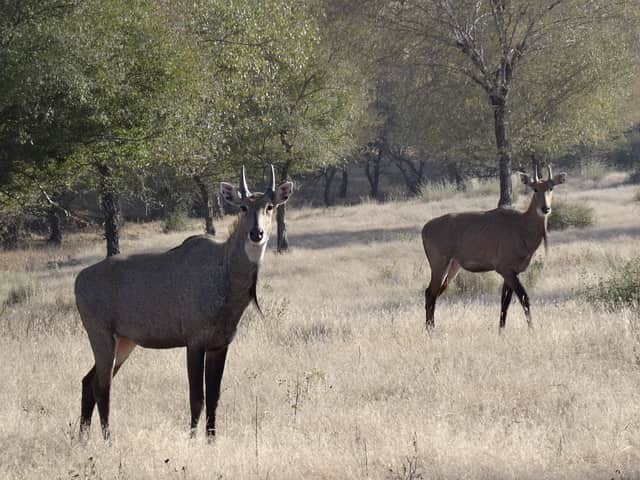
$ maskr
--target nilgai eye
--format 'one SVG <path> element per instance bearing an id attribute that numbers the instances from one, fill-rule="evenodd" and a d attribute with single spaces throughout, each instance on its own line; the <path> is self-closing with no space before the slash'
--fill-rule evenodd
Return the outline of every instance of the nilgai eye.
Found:
<path id="1" fill-rule="evenodd" d="M 550 186 L 549 191 L 553 191 L 553 187 L 551 187 Z"/>
<path id="2" fill-rule="evenodd" d="M 536 188 L 534 188 L 534 192 L 538 193 L 538 189 Z"/>
<path id="3" fill-rule="evenodd" d="M 269 204 L 267 207 L 267 211 L 272 211 L 274 207 L 272 204 Z"/>
<path id="4" fill-rule="evenodd" d="M 240 207 L 242 211 L 246 212 L 248 210 L 247 207 L 248 206 L 242 205 Z"/>

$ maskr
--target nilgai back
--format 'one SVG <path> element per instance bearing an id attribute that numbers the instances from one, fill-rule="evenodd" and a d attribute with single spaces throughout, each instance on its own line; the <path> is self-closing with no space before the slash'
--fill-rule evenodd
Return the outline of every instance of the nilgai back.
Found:
<path id="1" fill-rule="evenodd" d="M 111 257 L 80 271 L 75 284 L 76 302 L 94 354 L 95 364 L 83 379 L 81 415 L 81 435 L 88 433 L 94 408 L 97 402 L 104 438 L 109 438 L 109 401 L 111 381 L 136 345 L 147 348 L 163 348 L 186 347 L 190 395 L 192 433 L 195 433 L 205 400 L 203 380 L 206 385 L 207 435 L 215 435 L 215 415 L 228 346 L 232 341 L 242 314 L 251 301 L 255 301 L 257 278 L 271 229 L 273 213 L 278 205 L 285 203 L 292 193 L 293 184 L 287 181 L 275 189 L 273 166 L 266 192 L 253 194 L 248 190 L 243 166 L 239 188 L 226 183 L 221 184 L 222 198 L 242 211 L 227 241 L 222 243 L 204 235 L 187 238 L 180 246 L 163 253 Z"/>

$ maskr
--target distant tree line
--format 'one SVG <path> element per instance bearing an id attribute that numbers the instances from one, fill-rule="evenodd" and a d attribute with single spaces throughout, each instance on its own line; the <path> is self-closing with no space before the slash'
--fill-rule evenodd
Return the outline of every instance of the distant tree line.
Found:
<path id="1" fill-rule="evenodd" d="M 206 232 L 215 234 L 215 222 L 222 212 L 215 190 L 219 181 L 235 178 L 243 164 L 257 183 L 269 164 L 275 164 L 278 180 L 294 177 L 324 181 L 323 200 L 327 205 L 347 195 L 350 168 L 357 163 L 366 177 L 371 198 L 383 199 L 379 181 L 391 169 L 403 178 L 408 195 L 418 195 L 423 184 L 437 177 L 462 184 L 468 176 L 497 176 L 500 180 L 499 206 L 511 206 L 511 170 L 573 156 L 588 148 L 605 148 L 619 165 L 638 169 L 637 135 L 640 51 L 637 47 L 639 12 L 624 0 L 298 0 L 291 2 L 238 0 L 8 0 L 0 3 L 0 244 L 7 249 L 16 246 L 24 229 L 46 224 L 50 244 L 60 244 L 64 227 L 98 222 L 104 228 L 107 256 L 119 253 L 120 212 L 123 201 L 138 202 L 151 215 L 167 218 L 188 210 L 201 214 Z M 279 252 L 288 249 L 285 207 L 277 210 Z M 100 218 L 87 215 L 88 201 L 93 201 Z"/>

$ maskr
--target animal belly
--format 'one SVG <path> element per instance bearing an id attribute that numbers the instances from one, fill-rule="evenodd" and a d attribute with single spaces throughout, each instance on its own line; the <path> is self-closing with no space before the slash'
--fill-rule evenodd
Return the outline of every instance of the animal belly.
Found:
<path id="1" fill-rule="evenodd" d="M 486 262 L 477 261 L 471 260 L 466 259 L 461 261 L 456 259 L 456 260 L 465 270 L 476 273 L 485 272 L 494 270 L 494 266 Z"/>
<path id="2" fill-rule="evenodd" d="M 186 343 L 182 340 L 171 339 L 161 338 L 141 338 L 143 339 L 134 340 L 136 344 L 144 348 L 159 349 L 165 349 L 181 347 L 185 347 Z"/>
<path id="3" fill-rule="evenodd" d="M 163 322 L 159 320 L 157 324 L 153 325 L 140 323 L 128 322 L 122 322 L 116 329 L 116 334 L 130 339 L 138 345 L 145 348 L 151 348 L 160 349 L 181 347 L 186 345 L 185 337 L 179 326 L 168 322 Z"/>

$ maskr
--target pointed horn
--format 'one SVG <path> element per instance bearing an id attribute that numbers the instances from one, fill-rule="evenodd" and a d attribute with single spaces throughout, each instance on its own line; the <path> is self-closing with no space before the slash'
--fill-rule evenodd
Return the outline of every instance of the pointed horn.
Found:
<path id="1" fill-rule="evenodd" d="M 270 178 L 267 184 L 267 186 L 265 191 L 265 195 L 269 195 L 269 196 L 273 197 L 275 190 L 275 173 L 273 165 L 271 163 L 270 168 Z"/>
<path id="2" fill-rule="evenodd" d="M 539 176 L 538 167 L 536 164 L 534 167 L 534 178 L 535 182 L 538 182 L 540 180 Z"/>
<path id="3" fill-rule="evenodd" d="M 549 180 L 551 180 L 553 178 L 552 171 L 550 164 L 547 164 L 548 181 Z"/>
<path id="4" fill-rule="evenodd" d="M 241 198 L 244 199 L 251 194 L 250 193 L 250 192 L 247 185 L 245 169 L 244 164 L 241 169 L 240 181 L 240 185 L 239 190 L 240 190 Z"/>

